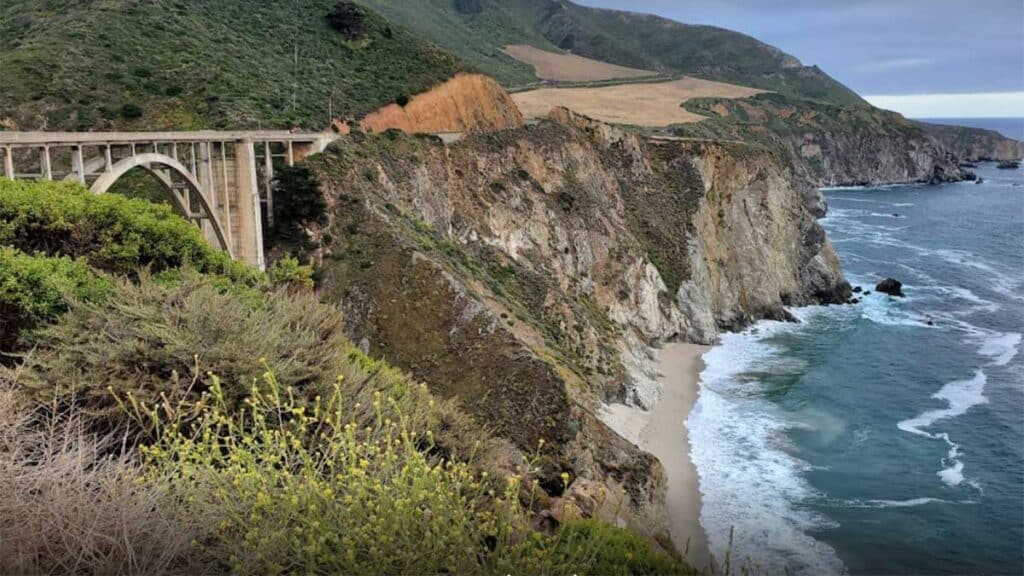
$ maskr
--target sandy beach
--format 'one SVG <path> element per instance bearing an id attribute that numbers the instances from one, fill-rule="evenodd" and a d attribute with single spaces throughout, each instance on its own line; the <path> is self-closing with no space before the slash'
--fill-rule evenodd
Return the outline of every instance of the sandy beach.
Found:
<path id="1" fill-rule="evenodd" d="M 685 422 L 696 401 L 699 390 L 699 375 L 703 368 L 701 357 L 710 347 L 691 344 L 669 344 L 660 353 L 663 394 L 654 409 L 649 412 L 619 404 L 608 407 L 607 418 L 615 429 L 658 458 L 664 466 L 667 479 L 666 507 L 670 522 L 671 535 L 680 553 L 685 556 L 692 566 L 702 568 L 708 565 L 709 555 L 706 535 L 700 523 L 700 496 L 697 473 L 691 461 L 688 434 Z"/>

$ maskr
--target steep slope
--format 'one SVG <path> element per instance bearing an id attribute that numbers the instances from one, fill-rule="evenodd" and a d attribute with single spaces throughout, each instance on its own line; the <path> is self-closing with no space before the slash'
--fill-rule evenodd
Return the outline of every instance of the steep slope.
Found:
<path id="1" fill-rule="evenodd" d="M 819 102 L 787 98 L 781 95 L 769 93 L 738 100 L 715 98 L 689 100 L 683 105 L 690 112 L 707 116 L 704 121 L 674 126 L 672 132 L 679 137 L 706 139 L 740 140 L 761 146 L 772 151 L 790 167 L 803 186 L 810 188 L 832 185 L 904 182 L 940 182 L 970 179 L 974 176 L 958 167 L 958 158 L 913 122 L 896 113 L 868 107 L 842 107 Z"/>
<path id="2" fill-rule="evenodd" d="M 996 131 L 977 128 L 945 125 L 922 122 L 914 122 L 938 143 L 955 154 L 964 161 L 997 160 L 1011 160 L 1024 158 L 1024 143 L 1004 136 Z"/>
<path id="3" fill-rule="evenodd" d="M 349 333 L 363 348 L 411 372 L 443 396 L 458 398 L 465 409 L 528 454 L 544 439 L 550 480 L 544 485 L 552 498 L 561 496 L 558 474 L 564 471 L 581 480 L 576 486 L 605 486 L 611 495 L 622 494 L 632 518 L 652 533 L 662 529 L 660 467 L 596 419 L 597 400 L 617 399 L 649 407 L 658 396 L 649 348 L 677 338 L 709 343 L 721 329 L 737 328 L 762 317 L 786 318 L 785 305 L 843 301 L 850 295 L 833 250 L 784 169 L 767 153 L 747 146 L 649 140 L 561 110 L 550 121 L 503 132 L 472 135 L 449 147 L 430 137 L 352 134 L 312 161 L 330 203 L 331 222 L 315 234 L 321 243 L 322 297 L 344 305 Z"/>
<path id="4" fill-rule="evenodd" d="M 211 128 L 301 125 L 310 128 L 327 128 L 331 107 L 336 116 L 357 117 L 385 104 L 440 84 L 462 68 L 457 59 L 361 7 L 358 15 L 343 11 L 332 26 L 326 17 L 340 4 L 337 0 L 297 0 L 293 2 L 178 0 L 167 2 L 40 0 L 9 0 L 0 6 L 0 125 L 10 129 Z"/>
<path id="5" fill-rule="evenodd" d="M 545 50 L 567 50 L 578 55 L 623 66 L 672 74 L 685 74 L 742 84 L 795 96 L 851 105 L 866 105 L 864 101 L 816 67 L 804 67 L 796 58 L 746 35 L 715 27 L 682 24 L 662 17 L 579 6 L 567 0 L 482 0 L 474 3 L 474 10 L 465 10 L 464 5 L 452 0 L 427 0 L 416 2 L 397 0 L 359 0 L 394 20 L 454 52 L 471 64 L 495 76 L 507 85 L 521 85 L 532 79 L 532 71 L 500 52 L 507 44 L 529 44 Z"/>

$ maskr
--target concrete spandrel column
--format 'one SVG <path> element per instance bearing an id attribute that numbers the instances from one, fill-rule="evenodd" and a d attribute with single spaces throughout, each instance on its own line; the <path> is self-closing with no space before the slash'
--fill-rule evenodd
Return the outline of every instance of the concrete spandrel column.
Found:
<path id="1" fill-rule="evenodd" d="M 210 142 L 199 142 L 198 180 L 201 187 L 201 193 L 209 206 L 211 214 L 207 214 L 212 218 L 204 219 L 202 227 L 205 235 L 213 244 L 217 243 L 216 236 L 213 225 L 212 216 L 217 215 L 218 196 L 213 175 L 213 171 Z"/>
<path id="2" fill-rule="evenodd" d="M 15 177 L 12 148 L 6 146 L 5 150 L 4 167 L 4 173 L 7 178 L 12 179 Z"/>
<path id="3" fill-rule="evenodd" d="M 53 180 L 51 163 L 50 150 L 48 146 L 44 146 L 42 150 L 41 159 L 42 177 L 48 180 Z"/>
<path id="4" fill-rule="evenodd" d="M 72 160 L 73 170 L 75 173 L 78 181 L 82 184 L 86 184 L 85 169 L 85 165 L 81 146 L 75 146 L 72 151 Z"/>
<path id="5" fill-rule="evenodd" d="M 237 258 L 244 262 L 257 266 L 261 270 L 265 269 L 263 250 L 261 211 L 256 166 L 256 156 L 254 142 L 250 140 L 241 140 L 235 142 L 235 170 L 236 182 L 235 191 L 237 211 L 235 215 L 238 223 Z"/>

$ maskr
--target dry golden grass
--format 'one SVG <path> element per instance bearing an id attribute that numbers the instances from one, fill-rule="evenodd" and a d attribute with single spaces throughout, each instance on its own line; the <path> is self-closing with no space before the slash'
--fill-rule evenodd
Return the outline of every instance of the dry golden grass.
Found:
<path id="1" fill-rule="evenodd" d="M 162 494 L 153 486 L 141 484 L 141 470 L 131 455 L 121 451 L 120 438 L 97 436 L 86 431 L 82 420 L 69 411 L 45 417 L 46 411 L 18 397 L 11 383 L 0 380 L 0 555 L 0 574 L 143 574 L 194 573 L 201 567 L 187 563 L 192 539 L 202 533 L 202 518 L 186 519 L 163 506 Z"/>
<path id="2" fill-rule="evenodd" d="M 553 107 L 562 106 L 584 115 L 609 123 L 651 127 L 661 127 L 673 124 L 700 121 L 704 117 L 685 110 L 681 104 L 690 99 L 704 97 L 745 98 L 765 91 L 742 86 L 687 77 L 669 82 L 624 84 L 611 86 L 590 88 L 546 88 L 518 93 L 513 96 L 523 115 L 528 118 L 545 117 Z"/>
<path id="3" fill-rule="evenodd" d="M 655 76 L 656 72 L 625 67 L 570 54 L 550 52 L 526 45 L 509 45 L 502 50 L 511 57 L 534 67 L 537 77 L 546 80 L 577 82 L 589 82 L 606 80 Z"/>

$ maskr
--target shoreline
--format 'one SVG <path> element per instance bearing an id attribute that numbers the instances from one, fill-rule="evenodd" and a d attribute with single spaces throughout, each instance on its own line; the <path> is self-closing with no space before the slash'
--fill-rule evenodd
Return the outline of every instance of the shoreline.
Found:
<path id="1" fill-rule="evenodd" d="M 666 476 L 665 508 L 669 523 L 670 534 L 678 552 L 693 568 L 702 569 L 708 566 L 711 559 L 706 533 L 700 522 L 701 502 L 697 471 L 691 460 L 688 430 L 685 423 L 699 395 L 700 372 L 705 368 L 701 357 L 711 347 L 694 344 L 673 343 L 665 346 L 659 353 L 659 368 L 662 397 L 650 412 L 621 404 L 606 406 L 606 422 L 641 448 L 655 456 L 662 463 Z"/>

